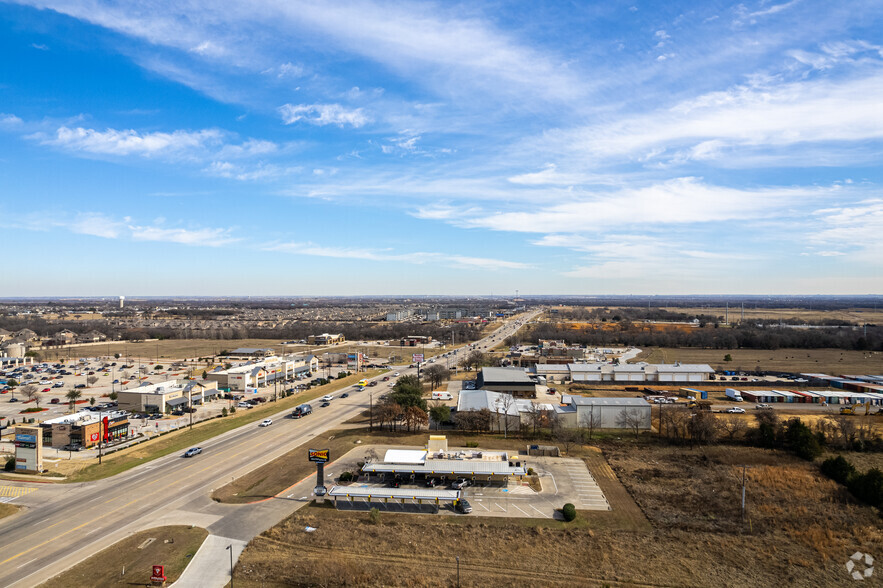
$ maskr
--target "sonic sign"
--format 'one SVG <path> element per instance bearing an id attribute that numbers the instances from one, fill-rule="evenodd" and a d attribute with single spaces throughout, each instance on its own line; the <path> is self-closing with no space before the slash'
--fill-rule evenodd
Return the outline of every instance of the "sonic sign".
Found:
<path id="1" fill-rule="evenodd" d="M 308 457 L 309 461 L 314 462 L 321 463 L 325 463 L 329 461 L 329 449 L 309 449 Z"/>

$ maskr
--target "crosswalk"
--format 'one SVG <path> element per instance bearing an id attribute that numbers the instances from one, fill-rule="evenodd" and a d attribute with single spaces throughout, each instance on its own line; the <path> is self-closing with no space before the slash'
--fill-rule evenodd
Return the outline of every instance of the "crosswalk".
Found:
<path id="1" fill-rule="evenodd" d="M 37 488 L 30 487 L 14 486 L 0 485 L 0 503 L 7 503 L 12 501 L 21 496 L 23 496 L 35 491 Z"/>

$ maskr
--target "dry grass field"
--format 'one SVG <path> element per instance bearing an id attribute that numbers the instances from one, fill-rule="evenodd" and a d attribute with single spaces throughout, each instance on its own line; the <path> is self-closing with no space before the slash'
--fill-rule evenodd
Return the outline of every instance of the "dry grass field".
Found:
<path id="1" fill-rule="evenodd" d="M 877 323 L 883 322 L 883 309 L 865 308 L 852 308 L 840 310 L 823 310 L 784 308 L 755 308 L 745 305 L 744 316 L 746 321 L 761 319 L 783 321 L 794 318 L 804 321 L 839 320 L 850 322 L 854 324 Z M 691 315 L 709 315 L 721 317 L 726 317 L 727 307 L 696 307 L 690 308 L 660 307 L 664 310 Z M 739 322 L 741 316 L 741 309 L 737 306 L 729 308 L 729 318 L 731 323 Z"/>
<path id="2" fill-rule="evenodd" d="M 111 356 L 118 353 L 125 357 L 135 359 L 140 358 L 142 362 L 175 359 L 190 359 L 213 356 L 224 350 L 230 350 L 241 347 L 262 348 L 273 348 L 277 353 L 296 352 L 307 347 L 300 345 L 281 345 L 281 339 L 247 339 L 227 340 L 205 339 L 166 339 L 168 340 L 141 342 L 112 342 L 105 344 L 56 349 L 47 349 L 39 352 L 46 361 L 53 361 L 57 358 Z"/>
<path id="3" fill-rule="evenodd" d="M 338 512 L 330 508 L 307 507 L 252 541 L 236 568 L 236 586 L 302 586 L 325 585 L 395 586 L 457 586 L 457 555 L 460 559 L 461 586 L 513 585 L 534 586 L 686 586 L 839 585 L 849 581 L 843 563 L 856 550 L 881 553 L 883 538 L 877 513 L 853 502 L 841 487 L 820 476 L 813 465 L 779 452 L 748 448 L 721 447 L 698 449 L 617 444 L 605 447 L 605 454 L 614 472 L 650 523 L 642 526 L 606 525 L 583 511 L 573 524 L 550 520 L 382 514 L 378 525 L 370 522 L 367 513 Z M 742 465 L 748 465 L 748 518 L 742 522 L 739 504 Z M 306 525 L 318 528 L 314 533 L 303 532 Z"/>
<path id="4" fill-rule="evenodd" d="M 643 350 L 632 362 L 643 361 L 650 363 L 698 363 L 709 364 L 712 368 L 727 370 L 755 370 L 759 366 L 760 370 L 805 373 L 827 373 L 831 375 L 852 374 L 876 374 L 883 373 L 883 353 L 833 349 L 781 349 L 777 350 L 735 349 L 731 350 L 691 348 L 651 348 Z M 732 355 L 732 362 L 725 362 L 724 358 L 728 354 Z"/>
<path id="5" fill-rule="evenodd" d="M 134 534 L 82 562 L 39 586 L 46 588 L 89 588 L 99 586 L 151 586 L 151 575 L 152 565 L 164 565 L 168 584 L 172 584 L 179 577 L 208 534 L 205 529 L 186 526 L 170 526 L 156 528 Z M 147 539 L 155 539 L 145 546 Z M 120 574 L 125 569 L 125 575 Z"/>
<path id="6" fill-rule="evenodd" d="M 2 503 L 0 506 L 0 519 L 5 517 L 10 516 L 18 512 L 18 507 L 8 504 Z"/>

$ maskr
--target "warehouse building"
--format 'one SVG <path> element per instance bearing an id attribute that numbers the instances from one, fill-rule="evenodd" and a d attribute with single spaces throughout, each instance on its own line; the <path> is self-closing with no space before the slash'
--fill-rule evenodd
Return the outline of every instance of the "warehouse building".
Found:
<path id="1" fill-rule="evenodd" d="M 649 430 L 651 426 L 651 405 L 645 400 L 641 398 L 618 398 L 610 397 L 606 398 L 594 397 L 570 396 L 564 395 L 561 405 L 556 407 L 556 415 L 564 427 L 572 428 L 585 427 L 591 424 L 597 429 L 621 429 L 630 427 L 625 421 L 627 416 L 629 423 L 637 421 L 639 430 Z"/>
<path id="2" fill-rule="evenodd" d="M 476 389 L 498 392 L 505 392 L 519 398 L 536 398 L 536 382 L 522 368 L 510 368 L 486 367 L 481 370 L 476 380 Z"/>
<path id="3" fill-rule="evenodd" d="M 237 348 L 225 354 L 223 357 L 233 360 L 248 360 L 258 358 L 265 358 L 275 355 L 274 349 L 270 348 Z"/>
<path id="4" fill-rule="evenodd" d="M 491 412 L 491 430 L 498 432 L 518 430 L 521 424 L 521 418 L 517 402 L 511 394 L 486 390 L 461 390 L 458 397 L 457 412 L 476 412 L 484 409 Z"/>
<path id="5" fill-rule="evenodd" d="M 685 383 L 706 381 L 715 372 L 708 364 L 650 364 L 641 362 L 633 364 L 587 363 L 571 363 L 566 365 L 568 372 L 567 377 L 574 382 L 681 382 Z M 531 370 L 538 375 L 546 375 L 549 371 L 549 366 L 542 366 L 538 364 Z M 561 378 L 559 370 L 555 375 Z"/>

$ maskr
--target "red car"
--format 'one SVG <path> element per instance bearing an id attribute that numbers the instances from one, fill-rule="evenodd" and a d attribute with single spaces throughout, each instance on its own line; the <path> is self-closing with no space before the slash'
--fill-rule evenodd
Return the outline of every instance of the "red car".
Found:
<path id="1" fill-rule="evenodd" d="M 51 392 L 51 388 L 45 388 L 41 391 L 44 393 Z"/>

